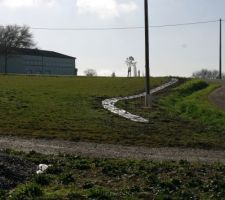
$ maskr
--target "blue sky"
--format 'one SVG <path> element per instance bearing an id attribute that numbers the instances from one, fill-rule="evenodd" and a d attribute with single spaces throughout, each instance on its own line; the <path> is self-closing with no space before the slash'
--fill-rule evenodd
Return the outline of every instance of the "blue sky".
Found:
<path id="1" fill-rule="evenodd" d="M 0 0 L 0 20 L 3 25 L 11 24 L 28 25 L 32 27 L 66 28 L 113 27 L 144 26 L 143 11 L 143 0 L 33 0 Z M 126 76 L 127 72 L 127 68 L 125 64 L 125 59 L 132 55 L 138 63 L 137 67 L 144 73 L 144 30 L 138 29 L 136 30 L 91 31 L 54 31 L 32 30 L 36 42 L 39 48 L 56 51 L 77 57 L 77 66 L 81 75 L 85 69 L 90 68 L 96 69 L 99 75 L 111 75 L 113 71 L 119 76 Z M 219 37 L 219 22 L 213 23 L 178 27 L 156 28 L 150 28 L 150 55 L 151 73 L 153 76 L 168 75 L 191 76 L 192 72 L 203 68 L 212 69 L 218 69 Z M 217 20 L 221 18 L 225 19 L 225 0 L 149 0 L 150 25 L 156 25 L 171 24 L 200 21 Z M 222 43 L 225 45 L 225 38 Z M 222 26 L 225 27 L 225 21 Z"/>

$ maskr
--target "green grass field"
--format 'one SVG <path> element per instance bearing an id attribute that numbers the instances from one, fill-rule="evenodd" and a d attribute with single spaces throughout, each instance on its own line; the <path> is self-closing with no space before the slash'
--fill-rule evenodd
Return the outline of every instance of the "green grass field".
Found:
<path id="1" fill-rule="evenodd" d="M 136 123 L 120 117 L 107 111 L 102 108 L 101 101 L 106 98 L 136 94 L 143 92 L 144 78 L 97 78 L 75 77 L 50 77 L 28 76 L 0 76 L 0 134 L 5 135 L 13 135 L 29 137 L 34 137 L 57 138 L 78 141 L 94 141 L 94 142 L 144 146 L 153 147 L 188 147 L 225 149 L 225 114 L 216 108 L 208 102 L 208 94 L 219 86 L 216 84 L 209 85 L 201 81 L 195 80 L 191 81 L 181 80 L 180 85 L 173 89 L 169 89 L 154 96 L 152 109 L 147 109 L 143 107 L 144 98 L 140 98 L 135 100 L 119 102 L 117 105 L 131 112 L 149 119 L 149 124 Z M 169 80 L 168 78 L 153 78 L 150 86 L 155 87 Z"/>
<path id="2" fill-rule="evenodd" d="M 137 94 L 144 91 L 144 78 L 97 78 L 75 77 L 49 77 L 27 76 L 0 76 L 0 133 L 6 135 L 21 135 L 25 136 L 59 138 L 77 140 L 86 140 L 106 142 L 112 142 L 123 141 L 130 138 L 134 140 L 139 136 L 136 130 L 142 125 L 135 123 L 116 116 L 103 109 L 101 103 L 103 99 L 111 97 L 121 96 Z M 154 78 L 151 83 L 152 87 L 159 85 L 168 80 L 167 78 Z"/>

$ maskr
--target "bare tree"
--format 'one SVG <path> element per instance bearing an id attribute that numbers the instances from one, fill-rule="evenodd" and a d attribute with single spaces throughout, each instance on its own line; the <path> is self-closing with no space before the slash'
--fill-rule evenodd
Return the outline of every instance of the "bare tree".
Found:
<path id="1" fill-rule="evenodd" d="M 19 27 L 21 26 L 13 25 L 9 25 L 7 26 L 0 26 L 0 54 L 2 54 L 4 56 L 5 60 L 5 73 L 7 73 L 7 69 L 8 57 L 13 51 L 13 49 L 18 48 L 30 48 L 35 47 L 35 43 L 33 41 L 33 36 L 30 32 L 30 31 L 29 27 L 25 26 Z"/>
<path id="2" fill-rule="evenodd" d="M 92 69 L 88 69 L 84 71 L 84 74 L 89 77 L 93 77 L 98 75 L 97 74 L 96 70 Z"/>
<path id="3" fill-rule="evenodd" d="M 195 72 L 194 72 L 192 76 L 195 78 L 206 79 L 218 79 L 219 77 L 219 71 L 217 70 L 212 70 L 202 69 L 202 70 Z M 223 74 L 222 77 L 225 77 L 225 74 Z"/>
<path id="4" fill-rule="evenodd" d="M 114 71 L 111 76 L 111 77 L 115 78 L 116 77 L 116 73 Z"/>

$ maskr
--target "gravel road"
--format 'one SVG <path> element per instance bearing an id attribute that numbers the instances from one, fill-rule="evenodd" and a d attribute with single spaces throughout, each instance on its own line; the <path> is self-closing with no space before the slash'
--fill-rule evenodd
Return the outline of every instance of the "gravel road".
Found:
<path id="1" fill-rule="evenodd" d="M 198 161 L 210 163 L 217 162 L 221 162 L 225 163 L 225 151 L 213 150 L 192 149 L 174 148 L 151 148 L 143 147 L 127 146 L 107 144 L 102 144 L 83 142 L 76 142 L 57 140 L 35 139 L 25 139 L 14 137 L 0 137 L 0 150 L 7 149 L 11 149 L 19 151 L 29 152 L 33 150 L 40 153 L 47 154 L 56 154 L 63 153 L 77 155 L 87 156 L 91 157 L 108 158 L 125 158 L 141 160 L 156 160 L 160 161 L 171 160 L 177 161 L 181 160 L 194 161 Z"/>
<path id="2" fill-rule="evenodd" d="M 225 111 L 225 83 L 222 84 L 224 85 L 213 92 L 209 95 L 209 100 L 218 107 L 224 111 Z"/>

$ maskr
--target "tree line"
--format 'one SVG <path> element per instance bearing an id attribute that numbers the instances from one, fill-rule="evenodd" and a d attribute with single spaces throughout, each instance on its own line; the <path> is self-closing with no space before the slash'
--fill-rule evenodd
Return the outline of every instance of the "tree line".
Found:
<path id="1" fill-rule="evenodd" d="M 193 78 L 208 79 L 219 79 L 219 71 L 217 70 L 211 70 L 203 69 L 199 71 L 193 73 L 192 76 Z M 223 72 L 222 77 L 223 78 L 225 78 L 225 74 Z"/>

